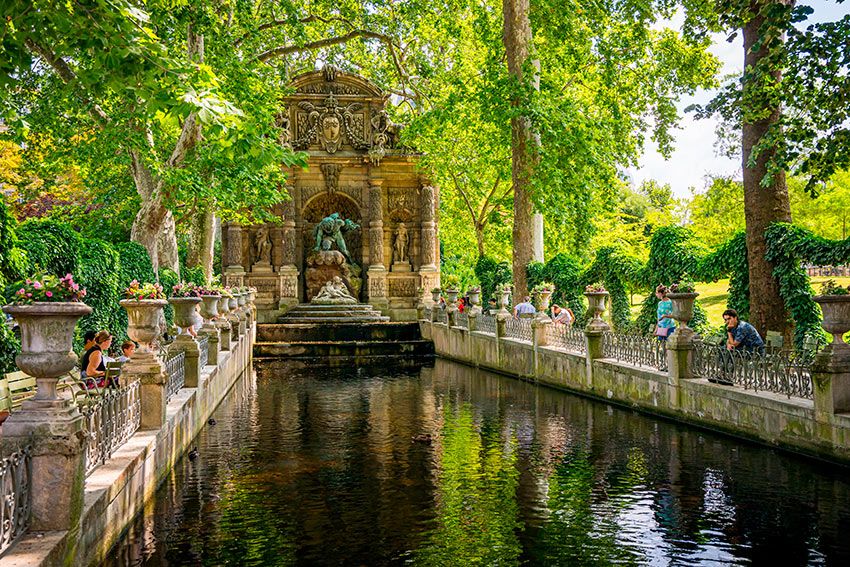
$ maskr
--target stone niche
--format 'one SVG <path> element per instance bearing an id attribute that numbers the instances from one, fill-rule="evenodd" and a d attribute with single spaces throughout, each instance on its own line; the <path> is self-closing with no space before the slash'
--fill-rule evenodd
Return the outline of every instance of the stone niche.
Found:
<path id="1" fill-rule="evenodd" d="M 418 301 L 430 299 L 430 288 L 439 285 L 439 246 L 437 236 L 437 212 L 440 190 L 417 171 L 418 154 L 398 142 L 402 126 L 389 120 L 385 109 L 389 96 L 362 77 L 329 67 L 295 77 L 291 85 L 293 94 L 285 97 L 277 120 L 281 143 L 308 154 L 308 167 L 287 169 L 290 200 L 272 211 L 281 221 L 262 226 L 227 224 L 222 232 L 224 281 L 229 285 L 251 285 L 258 288 L 257 305 L 259 322 L 271 322 L 293 305 L 310 301 L 322 283 L 314 270 L 309 286 L 306 275 L 308 257 L 315 252 L 314 226 L 333 212 L 360 225 L 359 229 L 345 233 L 345 241 L 354 266 L 348 266 L 351 277 L 345 283 L 360 302 L 372 304 L 394 320 L 415 320 Z"/>

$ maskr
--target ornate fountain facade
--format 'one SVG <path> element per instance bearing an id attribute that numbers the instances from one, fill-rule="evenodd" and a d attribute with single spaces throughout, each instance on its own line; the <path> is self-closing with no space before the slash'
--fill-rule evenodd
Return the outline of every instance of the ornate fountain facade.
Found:
<path id="1" fill-rule="evenodd" d="M 288 172 L 290 201 L 273 210 L 281 222 L 258 226 L 224 225 L 222 232 L 224 284 L 256 286 L 259 322 L 271 322 L 293 305 L 310 302 L 307 261 L 316 244 L 316 225 L 334 213 L 360 226 L 344 234 L 352 270 L 359 280 L 357 299 L 378 309 L 395 320 L 416 320 L 416 305 L 425 292 L 439 285 L 439 248 L 437 230 L 438 189 L 417 171 L 418 154 L 398 145 L 400 126 L 389 121 L 385 109 L 389 96 L 363 78 L 327 66 L 322 70 L 299 75 L 292 83 L 294 93 L 286 97 L 278 122 L 281 129 L 281 142 L 308 154 L 308 169 L 290 168 Z"/>

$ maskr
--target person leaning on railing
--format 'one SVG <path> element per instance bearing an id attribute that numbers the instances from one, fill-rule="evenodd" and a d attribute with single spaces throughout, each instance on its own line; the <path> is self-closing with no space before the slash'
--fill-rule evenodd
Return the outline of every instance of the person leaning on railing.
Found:
<path id="1" fill-rule="evenodd" d="M 709 381 L 730 385 L 734 382 L 730 378 L 734 373 L 735 356 L 731 353 L 738 352 L 744 355 L 737 358 L 741 359 L 752 354 L 763 354 L 765 349 L 764 341 L 753 326 L 747 322 L 741 321 L 736 310 L 728 308 L 722 315 L 725 323 L 727 335 L 725 349 L 720 350 L 721 363 L 720 367 L 723 375 L 719 378 L 709 377 Z"/>

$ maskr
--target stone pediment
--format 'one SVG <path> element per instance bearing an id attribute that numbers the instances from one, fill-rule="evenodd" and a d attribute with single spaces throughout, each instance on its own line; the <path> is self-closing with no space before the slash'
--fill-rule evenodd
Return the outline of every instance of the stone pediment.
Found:
<path id="1" fill-rule="evenodd" d="M 285 97 L 286 108 L 277 121 L 282 130 L 281 141 L 295 149 L 317 154 L 364 153 L 374 163 L 378 163 L 390 151 L 398 148 L 398 135 L 402 126 L 389 121 L 385 106 L 389 96 L 364 77 L 340 71 L 331 64 L 319 71 L 313 71 L 298 76 L 290 83 L 295 93 Z"/>

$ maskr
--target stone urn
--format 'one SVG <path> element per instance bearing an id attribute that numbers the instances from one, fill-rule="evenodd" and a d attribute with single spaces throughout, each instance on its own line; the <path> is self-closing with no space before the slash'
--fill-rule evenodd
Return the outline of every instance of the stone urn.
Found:
<path id="1" fill-rule="evenodd" d="M 230 312 L 234 312 L 238 307 L 238 300 L 236 296 L 235 295 L 228 298 L 228 304 L 229 310 Z"/>
<path id="2" fill-rule="evenodd" d="M 129 320 L 128 329 L 128 336 L 140 345 L 140 351 L 144 353 L 152 352 L 151 346 L 160 335 L 160 324 L 164 307 L 169 304 L 167 300 L 147 299 L 138 300 L 134 299 L 125 299 L 118 302 L 127 311 Z"/>
<path id="3" fill-rule="evenodd" d="M 539 312 L 546 313 L 549 308 L 551 298 L 553 291 L 549 289 L 542 290 L 538 290 L 537 295 L 537 308 Z"/>
<path id="4" fill-rule="evenodd" d="M 843 337 L 850 329 L 850 295 L 820 295 L 813 298 L 820 306 L 823 314 L 823 320 L 822 325 L 825 330 L 833 336 L 833 348 L 848 348 L 848 344 L 844 341 Z"/>
<path id="5" fill-rule="evenodd" d="M 446 293 L 448 297 L 448 302 L 451 306 L 455 306 L 457 303 L 458 293 L 459 295 L 459 290 L 455 289 L 446 289 Z"/>
<path id="6" fill-rule="evenodd" d="M 474 308 L 480 306 L 480 296 L 481 292 L 479 288 L 471 288 L 468 292 L 470 303 Z"/>
<path id="7" fill-rule="evenodd" d="M 442 291 L 440 288 L 434 288 L 431 290 L 432 300 L 433 302 L 438 304 L 440 302 L 440 298 Z"/>
<path id="8" fill-rule="evenodd" d="M 598 292 L 586 292 L 584 294 L 588 301 L 588 309 L 593 315 L 587 326 L 587 330 L 594 331 L 606 331 L 610 329 L 609 325 L 601 318 L 607 309 L 607 300 L 610 294 L 606 291 L 600 291 Z"/>
<path id="9" fill-rule="evenodd" d="M 673 318 L 677 321 L 679 328 L 678 333 L 689 331 L 688 323 L 693 317 L 694 307 L 695 301 L 699 293 L 693 292 L 688 293 L 668 293 L 667 298 L 671 300 L 672 304 Z"/>
<path id="10" fill-rule="evenodd" d="M 202 302 L 200 309 L 201 314 L 205 321 L 209 322 L 218 316 L 217 304 L 221 296 L 219 295 L 203 295 L 201 298 Z"/>
<path id="11" fill-rule="evenodd" d="M 80 302 L 38 302 L 28 305 L 5 305 L 3 311 L 14 318 L 20 326 L 21 334 L 21 351 L 15 358 L 16 365 L 27 374 L 34 377 L 37 383 L 37 391 L 34 400 L 57 400 L 56 385 L 59 377 L 70 371 L 77 362 L 77 357 L 71 350 L 76 323 L 82 317 L 91 313 L 92 308 Z"/>
<path id="12" fill-rule="evenodd" d="M 499 290 L 501 300 L 500 302 L 501 310 L 505 311 L 509 311 L 510 305 L 511 294 L 512 290 L 510 287 L 506 287 Z"/>
<path id="13" fill-rule="evenodd" d="M 247 302 L 247 293 L 245 292 L 241 292 L 237 294 L 237 302 L 239 307 L 244 307 Z"/>
<path id="14" fill-rule="evenodd" d="M 170 297 L 167 302 L 173 307 L 174 313 L 174 324 L 180 329 L 185 329 L 196 325 L 197 321 L 196 315 L 198 306 L 202 301 L 200 297 Z"/>

